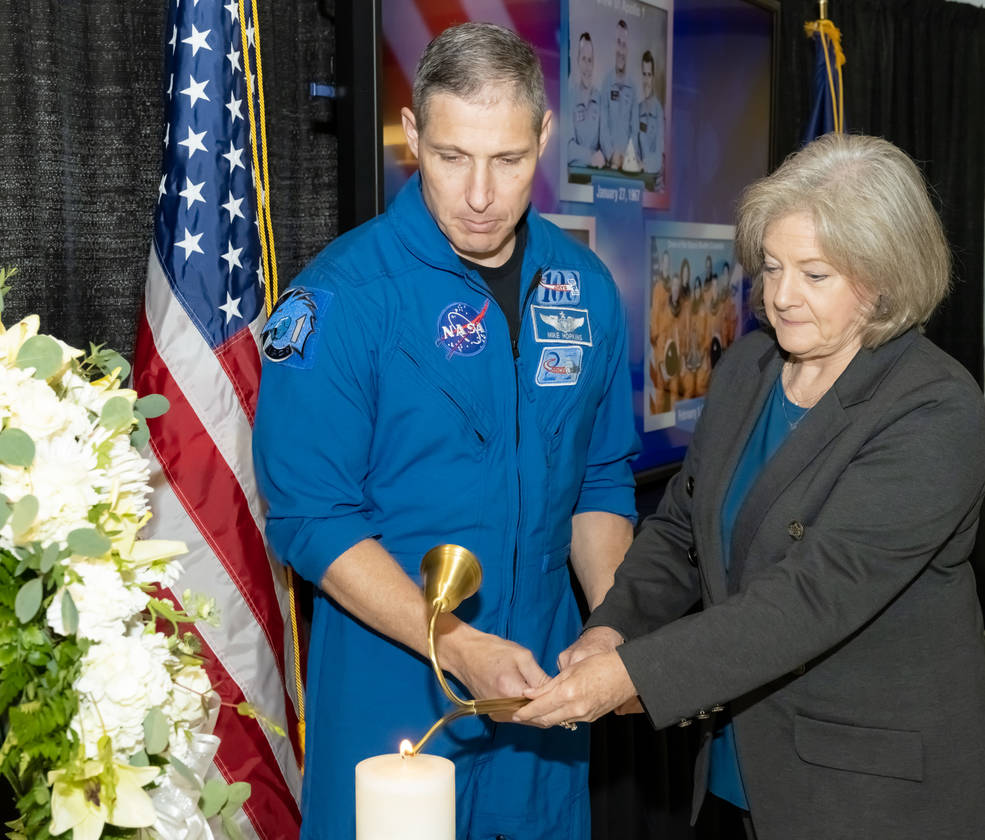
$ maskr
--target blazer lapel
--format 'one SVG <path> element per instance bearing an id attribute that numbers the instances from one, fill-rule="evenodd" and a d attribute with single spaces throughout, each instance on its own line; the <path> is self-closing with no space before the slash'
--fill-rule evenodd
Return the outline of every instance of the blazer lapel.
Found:
<path id="1" fill-rule="evenodd" d="M 698 557 L 704 571 L 711 603 L 716 603 L 727 598 L 728 589 L 721 536 L 721 515 L 722 505 L 740 456 L 779 372 L 782 360 L 774 343 L 746 373 L 735 376 L 734 386 L 727 396 L 728 402 L 723 411 L 708 418 L 711 422 L 705 431 L 701 460 L 709 466 L 702 471 L 703 492 L 697 495 L 692 516 L 695 535 L 704 535 Z"/>
<path id="2" fill-rule="evenodd" d="M 806 466 L 850 423 L 849 408 L 868 399 L 902 353 L 915 339 L 916 333 L 912 330 L 874 350 L 861 349 L 839 378 L 816 406 L 811 409 L 763 469 L 743 503 L 737 516 L 732 541 L 731 563 L 728 575 L 728 592 L 737 591 L 750 546 L 768 510 Z M 736 465 L 734 460 L 726 472 L 730 479 Z M 751 424 L 743 437 L 743 447 L 751 429 Z M 771 376 L 767 379 L 771 386 L 775 378 Z"/>

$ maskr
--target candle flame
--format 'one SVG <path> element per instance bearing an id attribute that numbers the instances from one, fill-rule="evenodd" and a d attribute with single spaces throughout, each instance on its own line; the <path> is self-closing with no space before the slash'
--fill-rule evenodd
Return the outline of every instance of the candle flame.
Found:
<path id="1" fill-rule="evenodd" d="M 406 757 L 414 755 L 413 746 L 412 741 L 405 739 L 401 741 L 399 748 L 399 752 L 402 757 Z"/>

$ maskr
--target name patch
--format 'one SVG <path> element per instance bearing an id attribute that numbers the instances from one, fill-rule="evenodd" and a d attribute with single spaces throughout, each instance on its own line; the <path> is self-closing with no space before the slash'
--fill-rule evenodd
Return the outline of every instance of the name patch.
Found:
<path id="1" fill-rule="evenodd" d="M 542 387 L 569 386 L 577 384 L 582 367 L 583 347 L 575 346 L 555 346 L 543 348 L 535 379 L 537 385 Z"/>
<path id="2" fill-rule="evenodd" d="M 489 309 L 489 300 L 486 298 L 480 311 L 466 303 L 459 302 L 448 305 L 438 317 L 436 344 L 444 348 L 449 360 L 455 355 L 466 357 L 475 356 L 485 348 L 487 343 L 487 331 L 484 319 Z"/>
<path id="3" fill-rule="evenodd" d="M 542 273 L 537 292 L 537 303 L 545 305 L 577 305 L 580 301 L 580 275 L 578 271 L 561 269 L 548 269 Z"/>
<path id="4" fill-rule="evenodd" d="M 539 343 L 570 343 L 591 346 L 592 340 L 590 323 L 587 309 L 550 307 L 531 305 L 530 309 L 533 322 L 535 340 Z"/>
<path id="5" fill-rule="evenodd" d="M 316 335 L 319 309 L 324 312 L 335 296 L 329 290 L 292 287 L 283 293 L 260 334 L 261 351 L 267 360 L 290 367 L 309 369 L 314 365 L 317 343 L 314 339 Z"/>

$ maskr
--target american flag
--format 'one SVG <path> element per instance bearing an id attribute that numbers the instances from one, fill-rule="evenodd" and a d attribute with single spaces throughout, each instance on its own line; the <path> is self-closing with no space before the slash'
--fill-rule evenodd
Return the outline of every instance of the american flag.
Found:
<path id="1" fill-rule="evenodd" d="M 178 602 L 185 588 L 214 596 L 221 613 L 221 627 L 197 627 L 211 679 L 223 702 L 215 733 L 222 739 L 214 768 L 228 781 L 249 781 L 253 791 L 238 821 L 246 836 L 270 840 L 297 837 L 300 821 L 298 802 L 300 783 L 292 668 L 284 664 L 293 661 L 285 571 L 269 559 L 263 537 L 263 512 L 252 468 L 250 441 L 260 370 L 257 335 L 266 316 L 246 77 L 256 67 L 253 54 L 258 38 L 248 2 L 241 22 L 238 2 L 178 0 L 170 5 L 165 38 L 163 161 L 145 295 L 135 351 L 134 382 L 139 394 L 160 393 L 168 398 L 172 408 L 163 418 L 149 421 L 154 472 L 153 519 L 147 529 L 159 536 L 186 541 L 190 552 L 181 559 L 186 572 L 166 596 Z M 286 738 L 235 709 L 243 700 L 290 732 Z"/>

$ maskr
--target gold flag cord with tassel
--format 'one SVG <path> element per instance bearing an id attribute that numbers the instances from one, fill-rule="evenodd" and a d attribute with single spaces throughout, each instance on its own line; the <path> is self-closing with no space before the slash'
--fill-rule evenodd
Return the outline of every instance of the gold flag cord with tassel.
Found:
<path id="1" fill-rule="evenodd" d="M 255 114 L 253 87 L 245 13 L 245 0 L 238 0 L 239 15 L 251 132 L 252 162 L 258 212 L 258 222 L 265 292 L 265 310 L 269 317 L 279 294 L 276 255 L 270 209 L 270 196 L 260 34 L 258 19 L 257 0 L 252 0 L 251 5 L 259 119 Z M 286 567 L 294 660 L 293 668 L 298 709 L 298 735 L 302 759 L 301 768 L 302 774 L 305 742 L 305 699 L 301 668 L 295 575 L 291 567 Z M 257 143 L 257 129 L 260 135 Z"/>
<path id="2" fill-rule="evenodd" d="M 830 19 L 823 17 L 819 20 L 805 23 L 804 27 L 806 36 L 819 35 L 821 49 L 823 50 L 828 79 L 828 88 L 831 99 L 834 131 L 842 133 L 844 124 L 844 105 L 842 68 L 845 63 L 845 57 L 841 44 L 841 33 Z M 834 47 L 834 68 L 832 68 L 831 55 L 829 44 Z M 834 80 L 835 72 L 837 76 L 837 87 Z M 822 16 L 824 11 L 822 6 Z"/>

